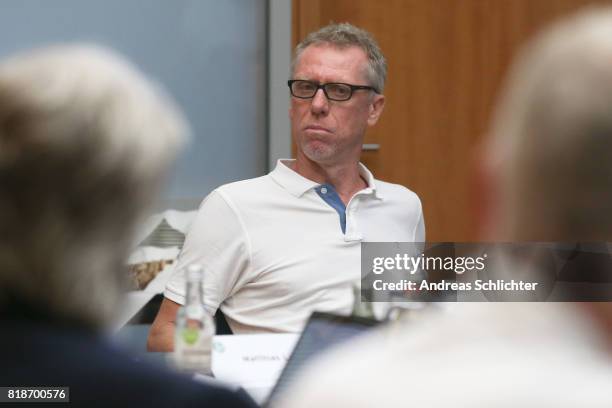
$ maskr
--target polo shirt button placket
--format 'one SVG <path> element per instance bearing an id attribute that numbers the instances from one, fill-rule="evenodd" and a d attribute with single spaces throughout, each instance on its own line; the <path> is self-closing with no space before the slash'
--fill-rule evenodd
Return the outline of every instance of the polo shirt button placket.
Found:
<path id="1" fill-rule="evenodd" d="M 349 204 L 346 211 L 346 228 L 345 241 L 359 241 L 363 240 L 362 234 L 358 232 L 358 226 L 356 221 L 355 216 L 357 210 L 358 200 L 354 197 Z"/>

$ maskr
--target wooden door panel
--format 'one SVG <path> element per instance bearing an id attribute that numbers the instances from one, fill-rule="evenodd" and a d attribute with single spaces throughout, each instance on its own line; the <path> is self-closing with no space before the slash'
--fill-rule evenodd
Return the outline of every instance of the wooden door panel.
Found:
<path id="1" fill-rule="evenodd" d="M 377 39 L 388 61 L 389 69 L 385 90 L 386 108 L 378 125 L 367 133 L 365 143 L 380 143 L 380 151 L 364 153 L 363 160 L 378 178 L 407 186 L 420 196 L 424 206 L 428 241 L 469 241 L 477 239 L 474 206 L 478 192 L 471 189 L 474 165 L 474 153 L 487 129 L 494 98 L 513 55 L 521 44 L 538 29 L 553 19 L 595 1 L 583 0 L 376 0 L 293 0 L 293 41 L 295 46 L 308 33 L 331 22 L 349 22 L 370 31 Z"/>

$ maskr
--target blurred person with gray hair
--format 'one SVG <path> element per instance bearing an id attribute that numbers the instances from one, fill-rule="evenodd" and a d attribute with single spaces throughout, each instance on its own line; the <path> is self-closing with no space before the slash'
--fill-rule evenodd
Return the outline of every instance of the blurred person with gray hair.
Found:
<path id="1" fill-rule="evenodd" d="M 612 407 L 612 304 L 602 303 L 567 303 L 461 304 L 453 313 L 424 316 L 420 322 L 404 326 L 394 326 L 367 336 L 325 356 L 308 367 L 277 406 L 299 407 L 323 406 L 513 407 L 517 406 Z M 612 8 L 596 8 L 583 11 L 547 29 L 522 51 L 512 69 L 493 118 L 484 166 L 489 209 L 482 220 L 487 229 L 484 238 L 497 241 L 609 241 L 612 234 L 612 93 Z"/>
<path id="2" fill-rule="evenodd" d="M 80 406 L 197 406 L 209 404 L 232 404 L 249 406 L 250 400 L 226 390 L 194 383 L 188 378 L 133 361 L 104 340 L 104 333 L 121 302 L 127 276 L 125 260 L 131 248 L 134 228 L 151 202 L 184 140 L 188 127 L 180 111 L 164 93 L 121 57 L 106 49 L 89 45 L 58 45 L 17 54 L 0 62 L 0 312 L 2 328 L 0 339 L 0 385 L 24 387 L 69 387 L 70 404 Z"/>
<path id="3" fill-rule="evenodd" d="M 376 124 L 383 110 L 385 99 L 383 93 L 387 70 L 386 61 L 375 39 L 366 31 L 347 23 L 329 25 L 309 34 L 296 48 L 289 82 L 291 131 L 296 150 L 295 160 L 279 160 L 275 169 L 266 176 L 224 185 L 213 191 L 203 202 L 188 234 L 174 274 L 166 286 L 165 298 L 151 330 L 148 345 L 151 350 L 171 350 L 173 346 L 174 319 L 179 306 L 185 302 L 185 279 L 182 267 L 195 262 L 205 268 L 204 291 L 206 307 L 211 314 L 222 311 L 233 333 L 299 332 L 313 310 L 349 314 L 353 303 L 352 285 L 360 280 L 360 245 L 362 241 L 425 241 L 425 231 L 421 202 L 416 194 L 405 187 L 377 180 L 360 161 L 365 131 Z"/>

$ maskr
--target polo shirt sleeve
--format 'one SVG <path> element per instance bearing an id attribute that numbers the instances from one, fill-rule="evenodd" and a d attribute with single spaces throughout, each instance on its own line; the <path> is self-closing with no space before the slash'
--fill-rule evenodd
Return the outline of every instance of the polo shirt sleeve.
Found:
<path id="1" fill-rule="evenodd" d="M 250 263 L 250 248 L 243 224 L 238 214 L 227 198 L 218 189 L 208 195 L 201 205 L 187 235 L 173 274 L 166 286 L 164 293 L 165 297 L 179 304 L 185 304 L 185 268 L 192 263 L 200 264 L 204 269 L 204 303 L 210 313 L 214 313 L 223 301 L 235 293 L 248 282 L 247 270 Z"/>
<path id="2" fill-rule="evenodd" d="M 415 226 L 414 235 L 414 242 L 425 242 L 426 240 L 426 234 L 425 229 L 424 218 L 421 201 L 419 200 L 419 215 L 418 220 Z"/>

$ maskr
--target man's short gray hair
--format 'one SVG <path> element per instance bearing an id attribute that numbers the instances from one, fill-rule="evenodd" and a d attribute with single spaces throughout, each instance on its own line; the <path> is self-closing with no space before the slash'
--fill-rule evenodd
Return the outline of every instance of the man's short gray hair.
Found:
<path id="1" fill-rule="evenodd" d="M 576 240 L 610 240 L 612 229 L 612 66 L 612 8 L 586 10 L 544 32 L 524 50 L 513 69 L 495 116 L 492 131 L 492 164 L 499 167 L 504 176 L 503 185 L 506 194 L 500 201 L 507 206 L 504 230 L 512 239 L 547 240 L 571 239 Z"/>
<path id="2" fill-rule="evenodd" d="M 310 45 L 317 45 L 328 44 L 340 48 L 340 49 L 353 46 L 361 48 L 365 53 L 368 59 L 367 74 L 370 83 L 379 93 L 383 93 L 387 72 L 387 63 L 377 43 L 370 33 L 364 30 L 347 23 L 341 23 L 339 24 L 331 24 L 307 35 L 305 39 L 297 45 L 291 69 L 292 75 L 295 71 L 296 65 L 303 51 Z"/>
<path id="3" fill-rule="evenodd" d="M 134 67 L 112 52 L 95 46 L 71 45 L 51 47 L 19 54 L 0 63 L 0 309 L 20 305 L 58 320 L 68 320 L 95 327 L 111 319 L 119 300 L 126 275 L 125 256 L 130 249 L 133 229 L 183 142 L 187 129 L 186 123 L 177 108 L 161 90 L 149 82 Z"/>

